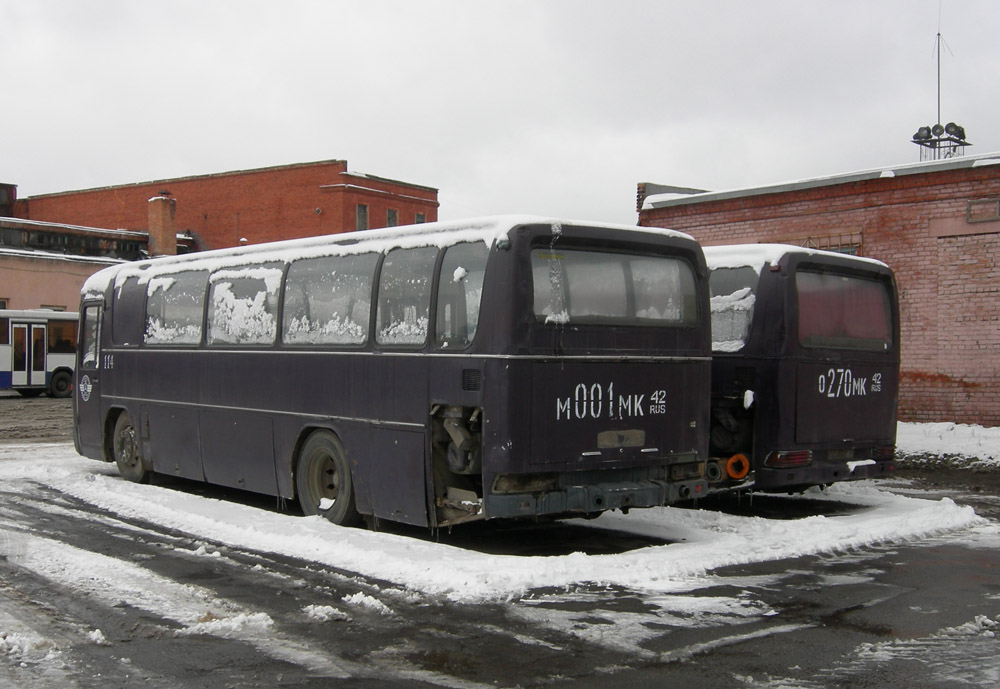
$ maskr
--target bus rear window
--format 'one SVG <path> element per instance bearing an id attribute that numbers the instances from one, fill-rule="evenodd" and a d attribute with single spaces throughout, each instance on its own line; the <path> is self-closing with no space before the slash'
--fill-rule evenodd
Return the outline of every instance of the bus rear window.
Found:
<path id="1" fill-rule="evenodd" d="M 693 271 L 688 263 L 676 258 L 573 250 L 533 249 L 531 256 L 534 287 L 534 311 L 536 318 L 545 322 L 568 323 L 616 323 L 636 325 L 691 325 L 697 321 L 696 291 Z"/>
<path id="2" fill-rule="evenodd" d="M 795 274 L 799 312 L 798 335 L 800 344 L 807 347 L 854 349 L 882 351 L 892 347 L 892 314 L 889 291 L 886 284 L 876 280 L 812 271 L 800 271 Z"/>

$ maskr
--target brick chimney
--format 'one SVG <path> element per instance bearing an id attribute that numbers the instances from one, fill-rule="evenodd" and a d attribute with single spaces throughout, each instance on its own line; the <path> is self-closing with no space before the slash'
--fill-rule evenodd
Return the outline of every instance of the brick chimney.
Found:
<path id="1" fill-rule="evenodd" d="M 174 220 L 176 205 L 176 200 L 164 195 L 152 197 L 148 201 L 148 230 L 149 238 L 148 251 L 151 256 L 162 255 L 176 255 L 176 232 L 174 226 Z"/>

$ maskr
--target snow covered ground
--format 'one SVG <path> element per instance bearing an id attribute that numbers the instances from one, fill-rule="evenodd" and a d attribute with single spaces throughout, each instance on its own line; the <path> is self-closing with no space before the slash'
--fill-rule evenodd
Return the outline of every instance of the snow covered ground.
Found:
<path id="1" fill-rule="evenodd" d="M 324 677 L 380 677 L 387 666 L 373 668 L 348 659 L 337 645 L 324 645 L 295 627 L 378 619 L 392 626 L 411 624 L 400 610 L 435 597 L 470 606 L 501 603 L 506 620 L 483 623 L 476 634 L 504 638 L 560 656 L 576 640 L 646 663 L 687 660 L 719 647 L 808 630 L 801 620 L 788 620 L 759 594 L 741 588 L 749 579 L 719 574 L 718 567 L 785 561 L 804 555 L 823 555 L 826 562 L 861 560 L 905 544 L 931 548 L 959 543 L 973 551 L 994 552 L 1000 544 L 1000 525 L 947 498 L 930 498 L 920 490 L 891 492 L 872 482 L 842 484 L 798 498 L 809 516 L 792 519 L 737 515 L 707 510 L 666 508 L 607 514 L 594 521 L 577 520 L 575 526 L 621 533 L 626 538 L 662 543 L 613 554 L 497 555 L 398 534 L 337 527 L 318 517 L 298 517 L 164 486 L 131 484 L 119 478 L 114 466 L 79 457 L 69 443 L 0 443 L 0 558 L 61 589 L 114 609 L 135 609 L 169 622 L 176 638 L 229 639 Z M 181 557 L 222 564 L 245 577 L 248 564 L 232 554 L 249 551 L 293 557 L 349 586 L 332 597 L 312 600 L 280 618 L 265 602 L 231 598 L 207 586 L 175 579 L 135 558 L 117 556 L 91 544 L 55 537 L 19 521 L 22 501 L 55 520 L 88 519 L 120 538 L 145 540 L 154 532 L 136 519 L 157 524 L 157 537 L 170 539 Z M 770 679 L 734 676 L 734 686 L 821 687 L 866 675 L 874 668 L 911 662 L 930 663 L 919 651 L 932 642 L 936 660 L 926 667 L 932 678 L 964 678 L 969 685 L 992 686 L 1000 671 L 995 652 L 1000 620 L 992 603 L 976 599 L 972 611 L 926 636 L 864 643 L 826 667 L 827 676 L 803 680 L 798 665 Z M 78 648 L 105 648 L 123 663 L 140 663 L 136 639 L 124 644 L 119 629 L 65 624 L 57 629 L 38 623 L 36 610 L 14 595 L 0 598 L 0 662 L 0 685 L 31 689 L 55 686 L 79 687 Z M 1000 431 L 952 424 L 899 424 L 900 465 L 947 455 L 951 467 L 1000 471 Z M 392 658 L 392 672 L 443 686 L 472 686 L 411 665 L 398 669 L 400 649 L 391 646 L 370 656 Z M 819 577 L 848 596 L 872 577 L 862 564 L 862 572 L 848 575 L 834 568 Z M 781 565 L 751 586 L 780 589 L 803 565 Z M 612 591 L 631 592 L 644 603 L 637 608 L 618 608 Z M 61 493 L 100 509 L 82 514 Z M 519 636 L 518 620 L 538 632 L 530 638 Z M 283 578 L 254 564 L 254 576 Z M 932 615 L 919 607 L 911 615 Z"/>
<path id="2" fill-rule="evenodd" d="M 917 464 L 944 461 L 954 468 L 1000 471 L 1000 427 L 994 427 L 949 423 L 909 423 L 899 422 L 897 432 L 897 452 L 907 457 L 906 463 Z"/>
<path id="3" fill-rule="evenodd" d="M 582 524 L 660 539 L 669 544 L 610 555 L 573 554 L 541 557 L 493 555 L 399 535 L 336 527 L 318 517 L 292 516 L 153 485 L 137 485 L 120 480 L 113 466 L 78 457 L 70 444 L 0 444 L 0 482 L 10 487 L 26 480 L 42 484 L 121 516 L 142 518 L 191 535 L 241 548 L 280 554 L 390 582 L 410 592 L 466 602 L 512 599 L 538 587 L 568 587 L 589 583 L 617 586 L 653 593 L 671 593 L 699 588 L 710 571 L 721 566 L 784 559 L 808 554 L 835 553 L 874 544 L 904 541 L 963 529 L 997 529 L 996 525 L 948 499 L 931 500 L 893 495 L 868 482 L 837 485 L 823 492 L 809 492 L 806 497 L 860 506 L 842 514 L 785 520 L 730 515 L 714 511 L 671 508 L 636 510 L 627 515 L 612 513 Z M 59 572 L 92 571 L 101 566 L 88 551 L 64 548 L 59 551 Z M 924 429 L 907 429 L 903 435 L 920 436 Z M 928 442 L 941 438 L 929 430 Z"/>

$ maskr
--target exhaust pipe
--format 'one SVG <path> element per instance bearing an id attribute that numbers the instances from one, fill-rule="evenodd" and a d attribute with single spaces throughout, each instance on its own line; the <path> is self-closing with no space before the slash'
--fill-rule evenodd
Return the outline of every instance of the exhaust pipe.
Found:
<path id="1" fill-rule="evenodd" d="M 749 474 L 750 468 L 750 461 L 744 454 L 738 453 L 729 458 L 726 462 L 726 472 L 729 478 L 735 480 L 740 480 L 744 478 Z"/>
<path id="2" fill-rule="evenodd" d="M 710 460 L 706 465 L 705 476 L 707 480 L 714 483 L 722 479 L 723 475 L 723 470 L 721 464 Z"/>

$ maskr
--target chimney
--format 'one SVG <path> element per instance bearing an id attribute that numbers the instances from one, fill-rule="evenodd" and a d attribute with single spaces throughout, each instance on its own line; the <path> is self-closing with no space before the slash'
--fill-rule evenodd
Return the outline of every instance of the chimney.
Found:
<path id="1" fill-rule="evenodd" d="M 148 251 L 151 256 L 162 255 L 174 255 L 177 251 L 176 232 L 174 226 L 174 220 L 176 205 L 176 200 L 166 195 L 160 195 L 148 199 L 148 230 L 149 238 Z"/>

